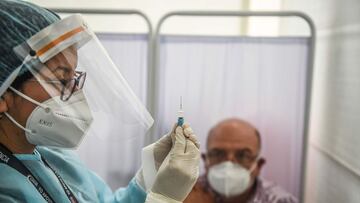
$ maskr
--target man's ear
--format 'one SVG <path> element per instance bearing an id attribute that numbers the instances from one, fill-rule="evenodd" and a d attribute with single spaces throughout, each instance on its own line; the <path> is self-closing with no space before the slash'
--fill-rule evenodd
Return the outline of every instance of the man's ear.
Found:
<path id="1" fill-rule="evenodd" d="M 261 157 L 258 161 L 257 165 L 258 163 L 258 168 L 261 169 L 266 163 L 266 162 L 265 158 Z"/>
<path id="2" fill-rule="evenodd" d="M 253 172 L 253 173 L 255 177 L 259 176 L 262 168 L 265 164 L 266 162 L 265 158 L 261 157 L 257 162 L 257 165 L 254 171 Z"/>
<path id="3" fill-rule="evenodd" d="M 3 113 L 7 111 L 8 109 L 6 101 L 2 98 L 4 97 L 1 97 L 0 100 L 0 113 Z M 1 116 L 2 118 L 2 115 Z"/>

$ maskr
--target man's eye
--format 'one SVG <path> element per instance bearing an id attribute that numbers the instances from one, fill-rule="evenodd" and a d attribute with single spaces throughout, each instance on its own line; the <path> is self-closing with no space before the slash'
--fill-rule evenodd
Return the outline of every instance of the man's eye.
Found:
<path id="1" fill-rule="evenodd" d="M 222 151 L 213 151 L 209 154 L 212 156 L 223 156 L 225 153 Z"/>

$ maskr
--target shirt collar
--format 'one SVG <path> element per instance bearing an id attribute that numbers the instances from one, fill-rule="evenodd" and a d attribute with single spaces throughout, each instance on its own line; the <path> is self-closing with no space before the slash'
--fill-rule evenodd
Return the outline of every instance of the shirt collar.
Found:
<path id="1" fill-rule="evenodd" d="M 41 160 L 41 156 L 39 152 L 35 149 L 33 153 L 31 154 L 14 154 L 15 157 L 20 160 L 30 160 L 39 161 Z"/>

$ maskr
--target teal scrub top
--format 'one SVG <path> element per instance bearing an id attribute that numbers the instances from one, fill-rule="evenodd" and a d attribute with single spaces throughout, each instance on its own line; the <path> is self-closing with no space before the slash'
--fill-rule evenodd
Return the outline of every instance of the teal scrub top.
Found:
<path id="1" fill-rule="evenodd" d="M 133 178 L 126 188 L 121 188 L 114 192 L 106 185 L 102 179 L 84 165 L 79 159 L 75 153 L 70 150 L 52 149 L 44 147 L 37 147 L 33 154 L 14 154 L 31 172 L 37 179 L 53 199 L 58 203 L 63 203 L 70 202 L 63 189 L 59 181 L 51 169 L 46 166 L 41 160 L 41 156 L 45 158 L 49 165 L 57 171 L 76 197 L 79 202 L 131 203 L 141 203 L 145 202 L 146 194 L 137 184 Z M 14 169 L 0 162 L 0 202 L 12 202 L 47 203 L 44 199 L 26 177 Z"/>

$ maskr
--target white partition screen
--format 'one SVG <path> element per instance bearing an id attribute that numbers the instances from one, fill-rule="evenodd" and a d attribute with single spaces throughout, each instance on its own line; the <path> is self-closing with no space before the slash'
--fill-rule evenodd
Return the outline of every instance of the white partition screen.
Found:
<path id="1" fill-rule="evenodd" d="M 87 166 L 98 174 L 114 189 L 127 185 L 129 181 L 135 174 L 141 163 L 141 150 L 144 144 L 145 136 L 144 132 L 125 131 L 120 129 L 115 120 L 106 126 L 92 126 L 95 128 L 104 129 L 104 135 L 94 135 L 91 131 L 78 150 L 80 156 Z M 140 98 L 144 105 L 146 104 L 147 78 L 147 64 L 148 34 L 98 34 L 98 37 L 114 62 L 120 70 L 122 74 L 136 94 Z M 99 67 L 105 71 L 107 67 Z M 126 135 L 124 140 L 122 135 Z M 112 95 L 109 95 L 109 101 Z"/>
<path id="2" fill-rule="evenodd" d="M 262 155 L 268 160 L 262 171 L 263 177 L 277 183 L 299 198 L 303 136 L 308 57 L 309 38 L 303 37 L 282 37 L 278 38 L 260 37 L 228 37 L 194 36 L 170 36 L 162 35 L 160 39 L 160 68 L 158 77 L 159 83 L 157 113 L 158 125 L 154 135 L 161 135 L 169 131 L 175 121 L 179 105 L 179 96 L 183 97 L 185 116 L 185 121 L 190 123 L 195 132 L 200 138 L 202 151 L 204 152 L 207 134 L 211 127 L 224 118 L 237 117 L 244 119 L 252 123 L 258 128 L 263 140 Z"/>

